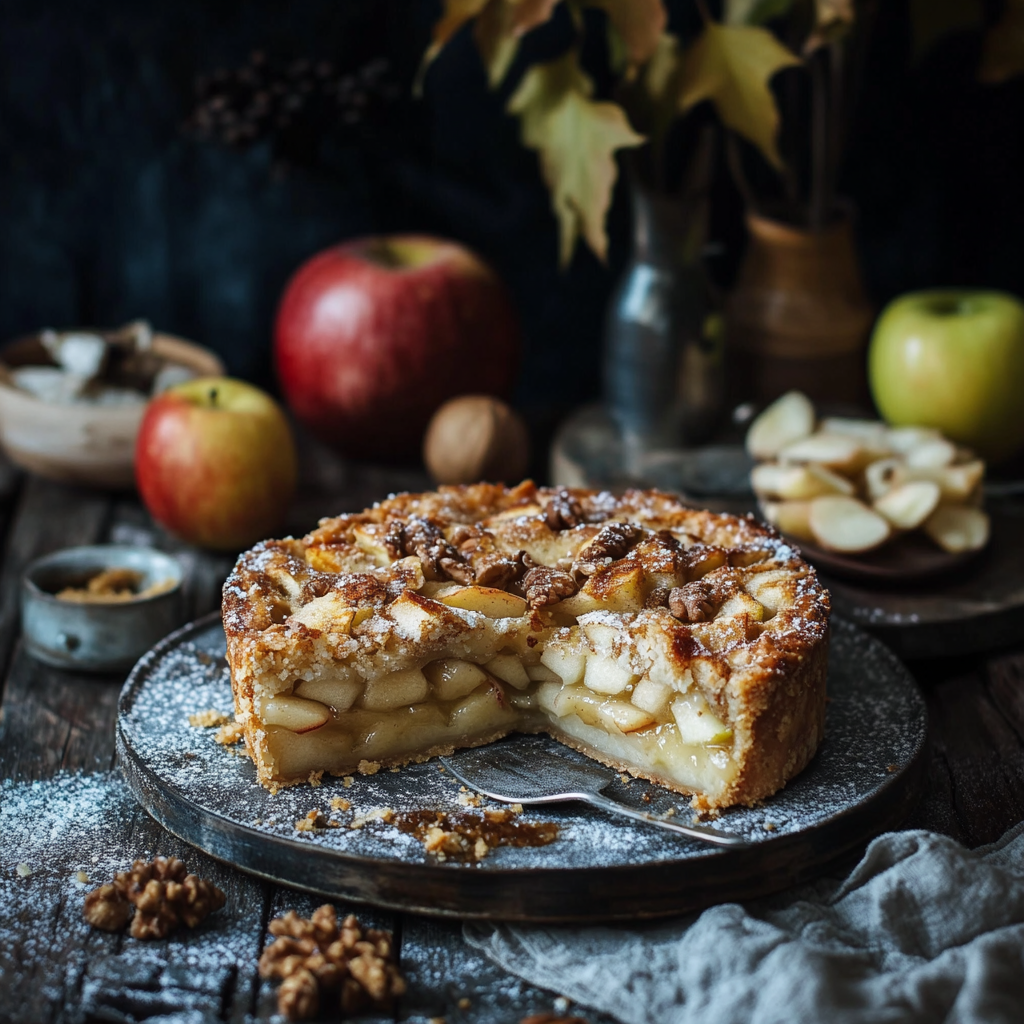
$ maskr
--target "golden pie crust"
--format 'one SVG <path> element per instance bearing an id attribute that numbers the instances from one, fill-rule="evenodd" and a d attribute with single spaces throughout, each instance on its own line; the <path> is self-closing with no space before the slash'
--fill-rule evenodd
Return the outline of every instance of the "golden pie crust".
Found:
<path id="1" fill-rule="evenodd" d="M 305 538 L 266 541 L 242 555 L 223 587 L 223 614 L 236 711 L 261 783 L 271 789 L 316 777 L 403 763 L 493 740 L 512 731 L 544 731 L 606 764 L 690 795 L 699 811 L 755 802 L 777 791 L 808 764 L 823 737 L 830 601 L 816 574 L 774 530 L 748 518 L 695 510 L 658 491 L 603 492 L 539 488 L 529 481 L 513 488 L 484 484 L 393 496 L 360 513 L 325 519 Z M 475 690 L 455 697 L 438 679 L 452 666 L 456 683 L 481 679 Z"/>

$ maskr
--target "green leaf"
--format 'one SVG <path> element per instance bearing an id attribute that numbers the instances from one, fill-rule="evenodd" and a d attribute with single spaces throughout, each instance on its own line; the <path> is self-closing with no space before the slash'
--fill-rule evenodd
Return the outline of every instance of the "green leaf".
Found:
<path id="1" fill-rule="evenodd" d="M 567 265 L 580 234 L 599 258 L 605 260 L 607 249 L 605 221 L 617 172 L 614 154 L 618 149 L 637 146 L 645 140 L 631 128 L 623 109 L 614 103 L 591 100 L 593 84 L 579 66 L 577 53 L 573 50 L 553 62 L 535 65 L 527 71 L 508 104 L 508 111 L 520 118 L 522 144 L 537 151 L 559 225 L 561 266 Z"/>
<path id="2" fill-rule="evenodd" d="M 794 0 L 725 0 L 723 21 L 730 25 L 762 25 L 769 21 L 787 14 L 793 5 Z"/>
<path id="3" fill-rule="evenodd" d="M 776 144 L 779 113 L 768 83 L 772 76 L 780 70 L 800 63 L 799 58 L 779 43 L 767 29 L 750 26 L 731 26 L 708 22 L 699 38 L 684 54 L 683 83 L 680 106 L 684 113 L 704 100 L 710 100 L 726 125 L 753 143 L 776 168 L 783 166 Z"/>
<path id="4" fill-rule="evenodd" d="M 667 23 L 667 13 L 661 0 L 588 0 L 589 5 L 603 9 L 606 13 L 612 27 L 622 42 L 628 65 L 634 68 L 644 64 L 653 54 Z"/>
<path id="5" fill-rule="evenodd" d="M 831 44 L 846 35 L 853 26 L 855 18 L 854 0 L 815 0 L 815 19 L 814 26 L 803 47 L 805 57 L 822 46 Z"/>
<path id="6" fill-rule="evenodd" d="M 1024 72 L 1024 0 L 1008 0 L 1002 17 L 986 34 L 978 79 L 987 84 L 999 83 Z"/>

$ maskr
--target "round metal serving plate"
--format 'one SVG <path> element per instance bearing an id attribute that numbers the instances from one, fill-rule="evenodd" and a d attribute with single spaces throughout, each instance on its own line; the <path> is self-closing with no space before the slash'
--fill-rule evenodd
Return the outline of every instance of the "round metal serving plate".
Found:
<path id="1" fill-rule="evenodd" d="M 560 838 L 546 847 L 500 847 L 478 863 L 439 863 L 417 839 L 380 820 L 352 830 L 352 815 L 377 808 L 461 810 L 459 785 L 435 760 L 350 780 L 326 778 L 319 787 L 294 786 L 272 795 L 258 784 L 252 764 L 239 750 L 214 743 L 214 730 L 190 727 L 187 715 L 212 708 L 230 712 L 233 705 L 220 620 L 206 618 L 171 635 L 139 661 L 125 685 L 119 702 L 118 747 L 123 772 L 143 807 L 168 830 L 216 858 L 264 878 L 327 896 L 431 915 L 546 921 L 656 917 L 765 894 L 814 876 L 829 863 L 855 851 L 874 835 L 897 826 L 915 801 L 921 779 L 927 718 L 923 700 L 907 671 L 884 645 L 846 622 L 833 620 L 826 737 L 810 766 L 779 793 L 755 807 L 725 810 L 716 825 L 745 835 L 750 846 L 723 850 L 572 803 L 527 810 L 523 819 L 557 822 Z M 607 793 L 657 816 L 673 808 L 683 818 L 690 814 L 686 798 L 645 782 L 615 780 Z M 337 819 L 342 827 L 299 833 L 293 826 L 314 807 Z M 498 742 L 555 745 L 548 737 L 522 736 Z M 342 796 L 353 805 L 348 812 L 331 811 L 331 798 Z M 583 757 L 560 746 L 566 758 Z"/>

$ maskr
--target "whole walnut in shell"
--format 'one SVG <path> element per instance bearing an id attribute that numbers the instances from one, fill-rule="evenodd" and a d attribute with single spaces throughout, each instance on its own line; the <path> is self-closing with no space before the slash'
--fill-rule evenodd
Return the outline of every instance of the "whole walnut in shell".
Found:
<path id="1" fill-rule="evenodd" d="M 463 484 L 481 481 L 515 483 L 525 475 L 529 459 L 529 441 L 525 423 L 505 402 L 491 396 L 469 395 L 449 400 L 435 413 L 428 426 L 424 442 L 424 459 L 431 475 L 438 484 Z"/>

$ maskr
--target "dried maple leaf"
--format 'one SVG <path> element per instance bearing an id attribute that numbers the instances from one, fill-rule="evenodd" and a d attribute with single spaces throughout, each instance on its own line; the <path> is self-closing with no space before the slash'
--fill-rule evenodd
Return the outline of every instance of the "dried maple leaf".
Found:
<path id="1" fill-rule="evenodd" d="M 632 129 L 622 108 L 615 103 L 591 100 L 593 85 L 579 65 L 577 52 L 573 51 L 554 61 L 530 67 L 508 103 L 508 111 L 520 117 L 522 144 L 539 152 L 543 176 L 549 188 L 560 231 L 560 262 L 564 267 L 570 260 L 577 237 L 581 235 L 601 260 L 605 259 L 607 247 L 605 220 L 617 171 L 614 154 L 618 149 L 640 145 L 645 139 Z"/>
<path id="2" fill-rule="evenodd" d="M 820 47 L 836 41 L 849 31 L 855 20 L 854 0 L 815 0 L 815 19 L 814 26 L 803 47 L 803 55 L 808 55 Z"/>
<path id="3" fill-rule="evenodd" d="M 555 7 L 561 0 L 490 0 L 481 13 L 474 28 L 474 37 L 488 73 L 489 84 L 493 87 L 499 85 L 505 76 L 518 48 L 519 40 L 525 33 L 549 20 Z"/>
<path id="4" fill-rule="evenodd" d="M 999 83 L 1024 72 L 1024 0 L 1008 0 L 1002 16 L 998 22 L 988 30 L 985 38 L 978 78 L 983 82 L 993 84 Z"/>
<path id="5" fill-rule="evenodd" d="M 724 123 L 756 145 L 770 162 L 779 169 L 782 163 L 775 144 L 780 115 L 767 82 L 780 69 L 801 63 L 799 58 L 781 44 L 764 28 L 741 25 L 731 26 L 708 22 L 700 36 L 684 55 L 683 80 L 680 107 L 684 113 L 704 100 L 711 100 Z"/>
<path id="6" fill-rule="evenodd" d="M 614 31 L 618 34 L 623 46 L 627 63 L 634 68 L 644 64 L 654 54 L 667 23 L 667 13 L 661 0 L 587 0 L 590 5 L 604 10 Z"/>
<path id="7" fill-rule="evenodd" d="M 514 58 L 520 37 L 531 29 L 549 20 L 553 10 L 560 0 L 445 0 L 442 16 L 434 25 L 431 43 L 424 55 L 417 79 L 417 89 L 421 84 L 426 70 L 450 39 L 469 21 L 476 19 L 473 34 L 492 87 L 500 84 Z"/>

